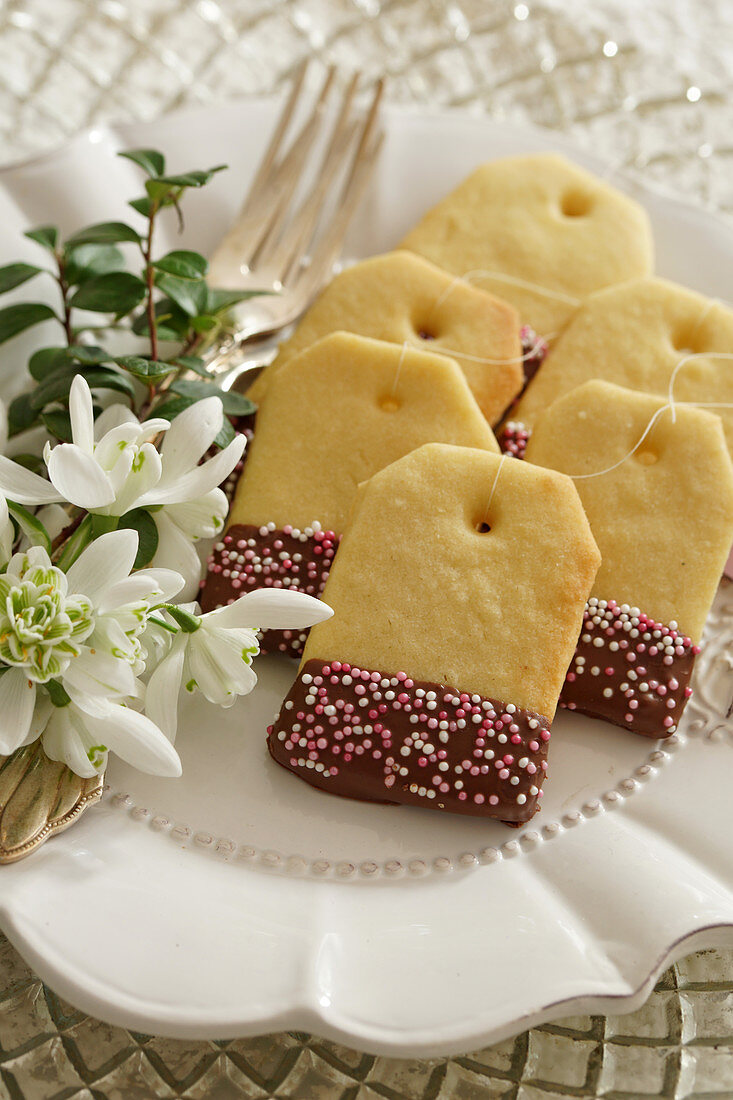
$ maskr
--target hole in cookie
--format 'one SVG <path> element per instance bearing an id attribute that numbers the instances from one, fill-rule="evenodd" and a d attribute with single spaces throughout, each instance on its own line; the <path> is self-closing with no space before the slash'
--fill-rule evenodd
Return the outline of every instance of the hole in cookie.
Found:
<path id="1" fill-rule="evenodd" d="M 636 458 L 639 463 L 645 466 L 649 466 L 655 464 L 658 460 L 659 456 L 653 451 L 648 449 L 637 451 Z"/>
<path id="2" fill-rule="evenodd" d="M 417 335 L 421 340 L 426 341 L 431 341 L 436 339 L 435 333 L 424 327 L 417 328 Z"/>
<path id="3" fill-rule="evenodd" d="M 475 528 L 478 533 L 483 534 L 491 532 L 491 526 L 484 519 L 475 524 Z"/>
<path id="4" fill-rule="evenodd" d="M 693 354 L 698 350 L 693 346 L 694 341 L 693 336 L 689 331 L 684 330 L 671 334 L 671 342 L 674 349 L 682 356 Z"/>
<path id="5" fill-rule="evenodd" d="M 401 407 L 401 403 L 398 399 L 391 395 L 387 395 L 387 396 L 380 398 L 378 404 L 381 409 L 386 412 L 395 412 Z"/>
<path id="6" fill-rule="evenodd" d="M 581 191 L 568 191 L 562 197 L 560 207 L 562 214 L 568 217 L 581 217 L 586 215 L 590 212 L 592 205 L 592 199 L 590 195 Z"/>

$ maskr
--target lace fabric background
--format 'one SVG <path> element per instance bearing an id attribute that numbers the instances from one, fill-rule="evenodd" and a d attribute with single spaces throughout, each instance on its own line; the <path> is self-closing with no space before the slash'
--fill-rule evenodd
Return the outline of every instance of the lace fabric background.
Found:
<path id="1" fill-rule="evenodd" d="M 155 116 L 174 107 L 276 90 L 304 56 L 389 76 L 388 96 L 397 102 L 456 106 L 495 118 L 533 123 L 568 132 L 620 168 L 637 172 L 730 218 L 733 213 L 733 11 L 730 0 L 468 0 L 0 0 L 0 160 L 8 161 L 55 146 L 71 133 L 94 123 Z M 297 1032 L 231 1042 L 176 1042 L 129 1033 L 80 1014 L 45 988 L 0 934 L 0 1100 L 148 1100 L 152 1097 L 224 1100 L 237 1097 L 289 1097 L 307 1100 L 562 1100 L 566 1098 L 733 1097 L 733 952 L 709 951 L 691 956 L 666 972 L 644 1009 L 627 1016 L 571 1018 L 532 1030 L 508 1042 L 454 1059 L 398 1060 L 370 1057 Z"/>

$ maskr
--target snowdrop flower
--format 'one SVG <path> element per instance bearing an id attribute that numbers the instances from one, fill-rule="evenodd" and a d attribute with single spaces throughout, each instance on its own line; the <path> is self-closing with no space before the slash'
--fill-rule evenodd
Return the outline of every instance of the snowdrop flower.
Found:
<path id="1" fill-rule="evenodd" d="M 101 414 L 95 428 L 91 392 L 83 375 L 75 376 L 68 396 L 73 443 L 47 444 L 43 452 L 50 481 L 0 455 L 0 491 L 10 499 L 26 506 L 66 501 L 95 514 L 121 516 L 136 507 L 167 508 L 170 525 L 183 531 L 219 531 L 223 523 L 220 497 L 211 495 L 238 463 L 246 442 L 240 435 L 208 461 L 198 464 L 220 431 L 224 414 L 219 397 L 201 399 L 182 413 L 173 423 L 156 417 L 141 424 L 130 410 L 116 403 Z M 152 440 L 162 432 L 167 433 L 159 453 Z M 163 523 L 164 535 L 169 535 L 168 524 Z"/>
<path id="2" fill-rule="evenodd" d="M 151 721 L 125 705 L 143 692 L 137 676 L 142 669 L 140 641 L 151 607 L 172 597 L 183 585 L 180 575 L 161 569 L 142 570 L 130 575 L 138 548 L 138 535 L 129 529 L 104 534 L 85 549 L 66 574 L 52 563 L 44 547 L 35 546 L 12 557 L 0 581 L 0 658 L 7 668 L 0 676 L 0 754 L 7 755 L 42 736 L 47 755 L 66 763 L 83 776 L 102 770 L 110 748 L 135 766 L 162 775 L 180 775 L 180 762 L 169 741 Z"/>
<path id="3" fill-rule="evenodd" d="M 257 629 L 301 629 L 330 618 L 334 612 L 328 605 L 306 594 L 283 589 L 263 588 L 246 594 L 231 604 L 200 616 L 185 608 L 179 608 L 175 619 L 182 627 L 167 656 L 161 661 L 148 682 L 145 700 L 146 712 L 173 742 L 177 728 L 177 705 L 181 682 L 190 693 L 198 689 L 211 702 L 224 707 L 232 706 L 238 696 L 251 692 L 258 680 L 252 666 L 252 659 L 259 651 Z"/>
<path id="4" fill-rule="evenodd" d="M 112 751 L 136 768 L 158 776 L 175 777 L 181 775 L 181 764 L 175 749 L 148 717 L 126 706 L 102 699 L 93 707 L 83 707 L 73 701 L 64 706 L 52 707 L 43 735 L 44 750 L 50 758 L 66 764 L 75 773 L 86 778 L 98 774 L 106 768 L 108 753 Z"/>

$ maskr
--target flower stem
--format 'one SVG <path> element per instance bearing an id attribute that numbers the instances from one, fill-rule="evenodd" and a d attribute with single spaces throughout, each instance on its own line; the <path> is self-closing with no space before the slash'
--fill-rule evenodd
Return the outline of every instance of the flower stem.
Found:
<path id="1" fill-rule="evenodd" d="M 154 269 L 152 263 L 152 247 L 155 217 L 157 210 L 157 205 L 152 203 L 148 217 L 148 233 L 142 249 L 145 265 L 145 278 L 147 289 L 146 311 L 150 338 L 151 360 L 158 361 L 157 319 L 155 315 L 154 290 Z M 149 388 L 150 394 L 148 399 L 152 402 L 155 395 L 155 387 L 152 383 Z"/>
<path id="2" fill-rule="evenodd" d="M 56 278 L 61 292 L 62 297 L 63 317 L 62 322 L 68 346 L 71 346 L 74 342 L 74 335 L 71 322 L 71 308 L 69 304 L 69 286 L 66 280 L 66 272 L 65 261 L 62 254 L 57 253 L 56 258 L 58 269 L 58 274 Z"/>
<path id="3" fill-rule="evenodd" d="M 62 547 L 65 542 L 71 537 L 80 525 L 87 513 L 81 509 L 79 512 L 70 522 L 54 539 L 51 544 L 51 553 L 53 554 Z"/>

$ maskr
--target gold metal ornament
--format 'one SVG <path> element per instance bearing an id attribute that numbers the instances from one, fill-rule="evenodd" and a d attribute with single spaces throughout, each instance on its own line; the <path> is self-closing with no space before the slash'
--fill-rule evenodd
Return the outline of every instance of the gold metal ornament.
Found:
<path id="1" fill-rule="evenodd" d="M 100 800 L 103 790 L 103 775 L 86 779 L 79 777 L 63 764 L 50 760 L 39 740 L 7 756 L 0 755 L 0 864 L 8 864 L 26 857 L 52 836 L 73 824 L 89 806 Z"/>

